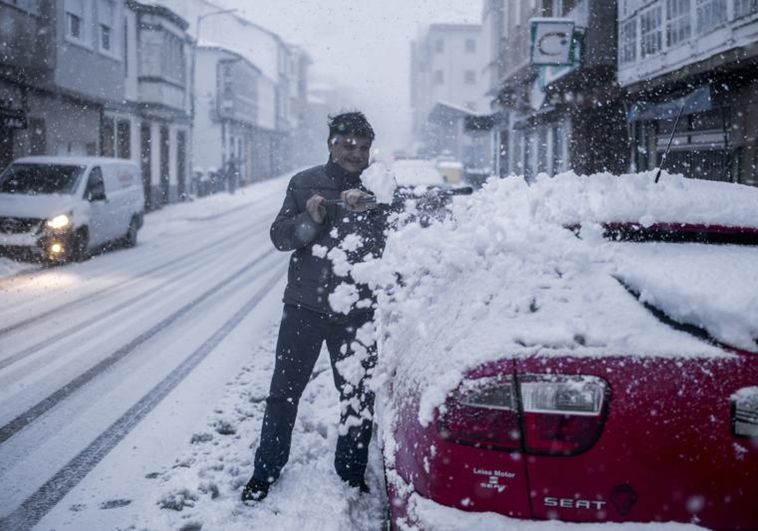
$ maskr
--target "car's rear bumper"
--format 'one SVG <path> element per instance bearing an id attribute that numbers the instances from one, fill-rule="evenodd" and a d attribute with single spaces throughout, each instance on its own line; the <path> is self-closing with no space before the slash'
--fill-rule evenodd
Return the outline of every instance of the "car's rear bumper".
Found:
<path id="1" fill-rule="evenodd" d="M 651 522 L 653 523 L 578 523 L 567 522 L 517 519 L 491 512 L 469 512 L 443 505 L 415 493 L 402 497 L 390 497 L 391 529 L 399 531 L 455 531 L 463 529 L 511 529 L 519 531 L 556 531 L 560 530 L 571 531 L 596 528 L 600 531 L 611 526 L 616 531 L 641 531 L 646 528 L 652 531 L 664 529 L 668 531 L 695 531 L 708 529 L 694 524 Z"/>

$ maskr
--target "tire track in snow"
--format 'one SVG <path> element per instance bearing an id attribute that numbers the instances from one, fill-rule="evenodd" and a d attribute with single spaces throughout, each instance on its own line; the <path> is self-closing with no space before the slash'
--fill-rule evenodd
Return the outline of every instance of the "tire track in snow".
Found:
<path id="1" fill-rule="evenodd" d="M 165 263 L 140 273 L 139 276 L 130 278 L 89 294 L 73 301 L 67 302 L 31 317 L 0 329 L 0 337 L 17 330 L 25 328 L 50 316 L 58 314 L 63 311 L 69 311 L 84 304 L 95 301 L 115 291 L 127 289 L 133 285 L 141 282 L 143 277 L 168 268 L 189 258 L 197 258 L 197 251 L 191 251 Z M 235 232 L 217 241 L 203 249 L 202 254 L 206 254 L 208 250 L 218 247 L 239 236 L 240 232 Z M 264 219 L 263 221 L 252 226 L 247 230 L 253 230 L 270 222 Z"/>
<path id="2" fill-rule="evenodd" d="M 238 277 L 268 257 L 274 254 L 276 250 L 272 248 L 267 251 L 216 284 L 201 295 L 188 303 L 139 336 L 117 350 L 86 371 L 81 374 L 38 403 L 16 417 L 11 421 L 0 428 L 0 445 L 22 429 L 33 422 L 49 410 L 98 376 L 154 336 L 168 327 L 197 306 L 232 282 Z"/>
<path id="3" fill-rule="evenodd" d="M 0 292 L 11 286 L 15 289 L 20 289 L 19 284 L 35 281 L 37 277 L 48 273 L 56 269 L 37 269 L 23 270 L 9 276 L 0 278 Z M 192 222 L 212 220 L 217 219 L 229 214 L 236 213 L 245 209 L 249 209 L 253 210 L 260 206 L 268 204 L 269 200 L 274 197 L 274 193 L 269 193 L 261 196 L 254 201 L 240 205 L 229 210 L 221 212 L 217 214 L 206 216 L 189 216 L 181 219 Z M 203 229 L 200 233 L 209 232 L 213 232 L 213 227 L 207 229 Z M 175 243 L 175 247 L 182 247 L 183 242 L 170 242 Z M 103 275 L 98 274 L 91 278 L 96 278 Z M 110 270 L 106 270 L 104 274 L 109 274 Z M 184 234 L 177 234 L 176 236 L 180 237 Z"/>
<path id="4" fill-rule="evenodd" d="M 100 312 L 93 318 L 69 327 L 54 335 L 21 350 L 4 359 L 0 359 L 0 371 L 5 368 L 54 343 L 100 322 L 104 319 L 120 313 L 134 304 L 146 299 L 157 291 L 173 285 L 182 280 L 188 275 L 207 266 L 209 264 L 202 258 L 215 255 L 215 244 L 205 248 L 202 252 L 193 255 L 197 264 L 193 265 L 189 262 L 191 268 L 185 269 L 173 269 L 174 277 L 156 286 L 151 286 L 148 290 L 117 304 L 104 312 Z M 235 234 L 219 242 L 226 243 L 235 236 L 242 240 L 248 235 L 244 232 Z M 260 224 L 248 228 L 254 231 Z"/>
<path id="5" fill-rule="evenodd" d="M 0 529 L 12 529 L 18 531 L 31 529 L 113 449 L 146 416 L 180 383 L 234 330 L 277 284 L 286 272 L 286 267 L 282 267 L 275 272 L 261 289 L 257 291 L 249 301 L 228 320 L 207 340 L 157 385 L 81 452 L 67 464 L 8 516 L 0 521 Z"/>

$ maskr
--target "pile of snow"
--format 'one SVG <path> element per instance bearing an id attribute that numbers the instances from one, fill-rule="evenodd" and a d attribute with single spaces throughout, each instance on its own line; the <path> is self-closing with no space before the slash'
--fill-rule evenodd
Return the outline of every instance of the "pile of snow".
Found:
<path id="1" fill-rule="evenodd" d="M 676 321 L 704 328 L 716 339 L 726 344 L 750 351 L 758 351 L 758 273 L 758 249 L 738 246 L 719 246 L 668 244 L 635 245 L 617 244 L 617 274 L 624 282 L 641 295 L 642 300 L 660 309 Z"/>
<path id="2" fill-rule="evenodd" d="M 569 172 L 552 178 L 542 177 L 531 187 L 521 178 L 490 179 L 479 193 L 453 203 L 453 217 L 425 228 L 413 222 L 390 234 L 384 258 L 351 267 L 354 279 L 380 289 L 379 303 L 382 320 L 377 335 L 383 353 L 379 373 L 404 375 L 393 382 L 396 396 L 416 396 L 421 389 L 419 419 L 423 425 L 431 421 L 434 410 L 469 370 L 508 354 L 525 355 L 723 357 L 731 354 L 660 322 L 622 287 L 615 277 L 634 280 L 649 299 L 647 287 L 656 284 L 655 303 L 676 316 L 692 316 L 715 336 L 736 345 L 744 345 L 757 335 L 758 308 L 750 294 L 758 292 L 758 275 L 725 276 L 719 284 L 701 275 L 712 267 L 701 260 L 720 248 L 705 246 L 688 259 L 692 270 L 682 271 L 679 284 L 668 281 L 672 271 L 686 268 L 684 263 L 667 268 L 655 257 L 637 260 L 618 250 L 620 246 L 645 247 L 641 244 L 606 242 L 597 221 L 651 221 L 755 225 L 755 214 L 749 215 L 748 204 L 758 198 L 758 190 L 729 184 L 690 180 L 666 174 L 656 186 L 653 172 L 618 177 L 605 174 L 581 177 Z M 665 258 L 692 246 L 659 245 Z M 758 259 L 755 249 L 748 249 L 734 267 L 745 267 L 745 261 Z M 735 314 L 729 298 L 736 293 L 741 319 L 729 319 Z M 577 223 L 583 225 L 581 239 L 563 227 Z M 714 288 L 724 291 L 721 299 L 709 296 Z"/>
<path id="3" fill-rule="evenodd" d="M 138 519 L 132 523 L 135 529 L 227 530 L 272 529 L 292 531 L 302 529 L 305 522 L 313 529 L 379 529 L 384 516 L 384 505 L 381 452 L 372 441 L 367 479 L 373 495 L 362 495 L 340 480 L 334 470 L 334 454 L 339 428 L 339 396 L 334 387 L 328 355 L 325 351 L 317 362 L 313 376 L 300 401 L 297 422 L 294 429 L 290 459 L 280 479 L 273 485 L 267 499 L 247 507 L 239 501 L 240 493 L 253 471 L 253 456 L 257 445 L 275 357 L 276 328 L 273 327 L 268 337 L 252 354 L 250 361 L 227 387 L 224 399 L 215 406 L 215 415 L 200 426 L 174 462 L 148 475 L 149 495 L 140 503 Z"/>
<path id="4" fill-rule="evenodd" d="M 752 227 L 758 227 L 756 208 L 758 204 L 758 188 L 739 184 L 689 179 L 679 175 L 674 175 L 663 172 L 659 181 L 655 183 L 655 171 L 617 176 L 606 173 L 583 176 L 568 172 L 552 177 L 540 173 L 533 186 L 532 196 L 540 215 L 566 225 L 605 221 L 638 223 L 645 227 L 658 223 L 676 223 Z"/>

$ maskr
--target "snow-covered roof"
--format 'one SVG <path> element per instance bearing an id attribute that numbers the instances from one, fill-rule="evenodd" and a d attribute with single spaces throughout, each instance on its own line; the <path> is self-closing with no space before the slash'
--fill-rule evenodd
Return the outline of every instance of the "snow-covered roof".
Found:
<path id="1" fill-rule="evenodd" d="M 73 165 L 86 166 L 97 164 L 110 164 L 114 163 L 127 164 L 136 164 L 128 159 L 101 157 L 62 156 L 30 156 L 28 157 L 22 157 L 13 161 L 17 163 L 38 164 Z"/>

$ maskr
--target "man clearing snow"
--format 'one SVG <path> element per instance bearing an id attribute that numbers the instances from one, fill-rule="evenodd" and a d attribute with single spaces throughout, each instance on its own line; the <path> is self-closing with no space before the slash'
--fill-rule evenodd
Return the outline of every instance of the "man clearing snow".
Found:
<path id="1" fill-rule="evenodd" d="M 376 350 L 372 340 L 374 297 L 368 286 L 354 283 L 348 272 L 350 265 L 363 261 L 369 256 L 379 257 L 384 250 L 387 209 L 361 203 L 361 199 L 369 194 L 359 178 L 367 167 L 374 131 L 362 112 L 349 112 L 332 117 L 329 122 L 328 163 L 296 174 L 289 183 L 284 203 L 271 228 L 271 238 L 278 251 L 292 251 L 284 300 L 284 309 L 277 342 L 275 366 L 263 421 L 259 447 L 256 451 L 253 476 L 242 491 L 242 501 L 259 501 L 266 497 L 271 484 L 277 480 L 289 456 L 292 434 L 300 398 L 308 382 L 324 341 L 328 348 L 336 387 L 340 393 L 341 407 L 340 429 L 335 458 L 335 467 L 339 476 L 352 487 L 368 492 L 364 478 L 372 430 L 374 394 L 368 389 L 368 380 L 376 363 Z M 327 203 L 337 199 L 343 200 L 341 205 Z"/>

